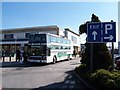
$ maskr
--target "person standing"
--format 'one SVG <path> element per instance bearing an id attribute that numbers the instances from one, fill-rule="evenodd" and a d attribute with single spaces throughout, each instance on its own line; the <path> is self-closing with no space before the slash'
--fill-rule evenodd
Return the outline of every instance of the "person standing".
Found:
<path id="1" fill-rule="evenodd" d="M 27 62 L 27 55 L 25 51 L 23 53 L 23 58 L 24 58 L 23 62 Z"/>
<path id="2" fill-rule="evenodd" d="M 16 62 L 17 60 L 20 61 L 20 50 L 17 50 L 16 53 Z"/>

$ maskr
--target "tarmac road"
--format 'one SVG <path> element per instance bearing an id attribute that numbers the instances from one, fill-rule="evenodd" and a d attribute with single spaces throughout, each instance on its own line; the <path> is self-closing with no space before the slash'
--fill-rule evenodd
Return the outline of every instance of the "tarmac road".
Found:
<path id="1" fill-rule="evenodd" d="M 19 62 L 7 63 L 3 63 L 2 72 L 2 88 L 21 88 L 32 89 L 49 88 L 57 88 L 62 89 L 66 88 L 68 89 L 75 88 L 79 88 L 83 89 L 86 88 L 78 79 L 74 74 L 73 71 L 75 68 L 76 67 L 80 65 L 80 58 L 74 58 L 74 59 L 69 61 L 65 61 L 59 62 L 55 64 L 36 64 L 26 63 L 20 64 Z"/>

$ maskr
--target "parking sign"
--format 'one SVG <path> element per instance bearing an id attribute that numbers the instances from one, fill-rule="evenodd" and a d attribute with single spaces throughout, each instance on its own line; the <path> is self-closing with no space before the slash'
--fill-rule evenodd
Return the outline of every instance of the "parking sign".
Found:
<path id="1" fill-rule="evenodd" d="M 88 37 L 87 38 L 87 42 L 96 43 L 112 42 L 116 42 L 116 22 L 91 22 L 93 23 L 88 23 L 87 26 L 87 33 Z"/>

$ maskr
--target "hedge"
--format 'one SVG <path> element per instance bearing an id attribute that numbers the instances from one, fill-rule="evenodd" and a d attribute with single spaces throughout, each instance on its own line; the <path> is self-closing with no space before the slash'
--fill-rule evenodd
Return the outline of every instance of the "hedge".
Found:
<path id="1" fill-rule="evenodd" d="M 75 69 L 76 73 L 79 75 L 89 83 L 91 83 L 91 85 L 93 85 L 97 88 L 101 88 L 99 89 L 104 88 L 120 88 L 120 71 L 117 70 L 113 71 L 110 72 L 110 71 L 103 69 L 99 69 L 95 71 L 91 72 L 89 72 L 85 69 L 86 65 L 81 65 Z"/>

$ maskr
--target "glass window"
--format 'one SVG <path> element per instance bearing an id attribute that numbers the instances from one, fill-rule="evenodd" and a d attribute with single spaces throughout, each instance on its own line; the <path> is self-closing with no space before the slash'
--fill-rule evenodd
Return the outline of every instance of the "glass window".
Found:
<path id="1" fill-rule="evenodd" d="M 60 43 L 61 42 L 61 38 L 57 37 L 56 40 L 56 42 Z"/>
<path id="2" fill-rule="evenodd" d="M 51 54 L 51 48 L 47 48 L 47 56 L 50 56 Z"/>
<path id="3" fill-rule="evenodd" d="M 71 49 L 71 47 L 68 48 Z"/>
<path id="4" fill-rule="evenodd" d="M 34 56 L 34 55 L 37 56 L 41 56 L 42 54 L 42 56 L 46 55 L 46 46 L 40 46 L 34 45 L 36 46 L 31 46 L 28 51 L 28 54 Z"/>
<path id="5" fill-rule="evenodd" d="M 55 46 L 55 49 L 59 49 L 59 46 Z"/>
<path id="6" fill-rule="evenodd" d="M 64 39 L 63 38 L 63 43 L 66 44 L 67 44 L 66 40 Z"/>
<path id="7" fill-rule="evenodd" d="M 13 39 L 14 37 L 14 35 L 12 34 L 5 34 L 4 37 L 4 39 Z"/>
<path id="8" fill-rule="evenodd" d="M 42 42 L 41 37 L 42 36 L 37 35 L 34 37 L 35 42 L 38 42 L 38 44 L 41 40 Z"/>
<path id="9" fill-rule="evenodd" d="M 46 41 L 46 34 L 33 34 L 35 35 L 30 35 L 29 38 L 29 42 L 32 43 L 43 43 L 41 42 L 45 43 Z"/>
<path id="10" fill-rule="evenodd" d="M 51 42 L 56 42 L 56 37 L 52 36 L 51 37 Z"/>
<path id="11" fill-rule="evenodd" d="M 53 45 L 52 44 L 51 49 L 56 49 L 56 47 L 57 46 Z"/>
<path id="12" fill-rule="evenodd" d="M 46 40 L 46 35 L 44 34 L 40 36 L 42 42 L 45 42 Z"/>
<path id="13" fill-rule="evenodd" d="M 61 49 L 63 49 L 63 46 L 61 46 Z"/>
<path id="14" fill-rule="evenodd" d="M 26 33 L 25 36 L 25 38 L 29 38 L 29 35 L 32 33 Z"/>
<path id="15" fill-rule="evenodd" d="M 49 44 L 51 40 L 50 35 L 47 35 L 47 41 Z"/>

